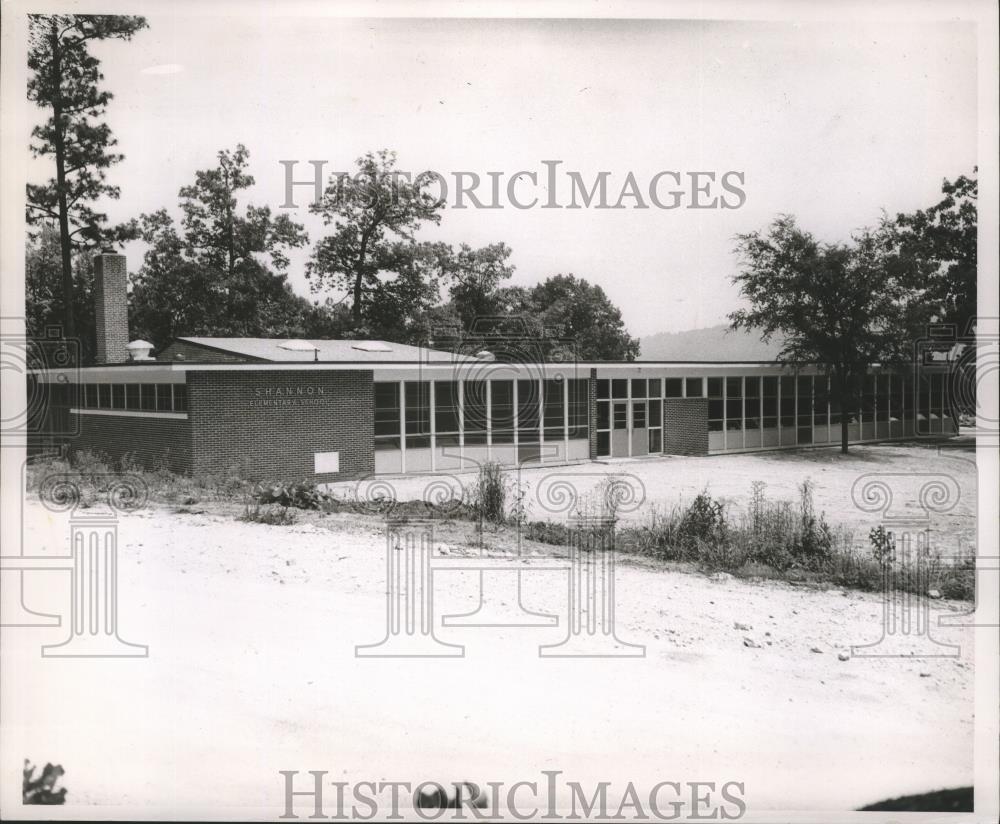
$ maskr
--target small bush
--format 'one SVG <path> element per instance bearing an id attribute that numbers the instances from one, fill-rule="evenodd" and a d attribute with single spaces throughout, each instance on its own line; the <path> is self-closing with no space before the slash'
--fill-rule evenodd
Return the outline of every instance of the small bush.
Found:
<path id="1" fill-rule="evenodd" d="M 501 524 L 505 521 L 506 513 L 506 499 L 507 491 L 504 473 L 500 465 L 494 462 L 486 462 L 480 468 L 476 484 L 473 490 L 473 507 L 478 517 L 485 522 L 496 524 Z"/>
<path id="2" fill-rule="evenodd" d="M 892 563 L 895 559 L 895 540 L 893 534 L 887 531 L 881 525 L 870 530 L 869 535 L 869 540 L 874 558 L 880 564 Z"/>
<path id="3" fill-rule="evenodd" d="M 280 482 L 258 484 L 252 489 L 251 497 L 257 503 L 263 505 L 270 505 L 274 504 L 284 507 L 292 507 L 297 509 L 314 510 L 320 509 L 331 500 L 330 494 L 322 491 L 312 481 L 302 480 L 288 483 Z"/>
<path id="4" fill-rule="evenodd" d="M 285 506 L 273 504 L 262 504 L 258 502 L 248 502 L 240 519 L 247 522 L 281 526 L 294 524 L 298 518 L 295 510 Z"/>

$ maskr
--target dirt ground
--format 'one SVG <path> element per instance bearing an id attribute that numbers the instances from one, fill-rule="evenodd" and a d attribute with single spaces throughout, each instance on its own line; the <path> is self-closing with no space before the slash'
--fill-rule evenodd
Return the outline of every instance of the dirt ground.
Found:
<path id="1" fill-rule="evenodd" d="M 538 646 L 557 643 L 566 635 L 567 579 L 563 569 L 543 570 L 544 561 L 525 561 L 521 596 L 525 608 L 558 616 L 556 627 L 443 627 L 442 616 L 473 611 L 479 596 L 479 573 L 453 569 L 433 574 L 435 624 L 441 641 L 465 646 L 463 658 L 357 658 L 355 646 L 379 642 L 386 633 L 386 541 L 380 520 L 349 515 L 309 516 L 289 527 L 239 522 L 218 507 L 193 515 L 153 506 L 119 519 L 120 636 L 150 646 L 148 659 L 42 659 L 38 648 L 64 639 L 65 628 L 7 628 L 1 638 L 6 680 L 0 701 L 8 752 L 63 764 L 71 805 L 139 804 L 164 816 L 194 818 L 213 806 L 243 817 L 276 817 L 284 810 L 282 770 L 329 770 L 329 780 L 538 781 L 542 770 L 561 770 L 567 780 L 649 788 L 662 781 L 743 781 L 748 812 L 773 809 L 844 810 L 893 796 L 973 783 L 973 666 L 970 630 L 934 627 L 936 640 L 959 645 L 957 658 L 843 657 L 853 645 L 874 644 L 882 635 L 882 602 L 878 595 L 739 581 L 622 561 L 616 570 L 616 632 L 622 641 L 645 646 L 643 658 L 541 658 Z M 936 517 L 935 528 L 970 536 L 974 529 L 974 469 L 965 455 L 866 446 L 844 461 L 831 452 L 632 462 L 613 467 L 642 477 L 649 504 L 710 488 L 721 495 L 739 496 L 759 477 L 782 498 L 807 474 L 817 480 L 817 505 L 832 518 L 861 517 L 848 496 L 854 477 L 871 471 L 943 473 L 960 479 L 962 497 L 954 510 Z M 25 504 L 25 550 L 34 553 L 65 554 L 70 518 L 30 501 Z M 65 612 L 69 575 L 54 570 L 26 575 L 25 599 L 36 611 Z M 459 559 L 480 555 L 471 529 L 453 525 L 439 535 L 439 544 Z M 488 606 L 510 589 L 517 572 L 495 571 L 484 577 Z M 966 607 L 935 600 L 932 616 Z M 606 469 L 590 466 L 561 470 L 583 474 Z M 3 765 L 4 775 L 17 775 L 20 763 Z"/>
<path id="2" fill-rule="evenodd" d="M 653 508 L 668 510 L 676 506 L 686 506 L 702 489 L 726 502 L 735 513 L 745 508 L 754 482 L 763 482 L 768 498 L 798 502 L 800 485 L 807 479 L 813 482 L 815 509 L 831 523 L 853 531 L 856 540 L 867 546 L 868 530 L 883 523 L 887 529 L 918 531 L 929 528 L 933 544 L 946 554 L 976 547 L 976 473 L 974 440 L 956 439 L 940 443 L 881 444 L 853 446 L 845 457 L 834 447 L 703 457 L 648 457 L 564 466 L 526 468 L 509 474 L 512 486 L 516 478 L 524 492 L 524 506 L 528 519 L 548 520 L 568 518 L 574 502 L 592 508 L 610 472 L 636 490 L 634 498 L 623 505 L 618 515 L 625 522 L 642 522 Z M 389 478 L 329 485 L 329 489 L 340 496 L 353 499 L 392 494 L 396 500 L 433 500 L 442 495 L 460 495 L 476 483 L 475 473 L 444 474 Z"/>

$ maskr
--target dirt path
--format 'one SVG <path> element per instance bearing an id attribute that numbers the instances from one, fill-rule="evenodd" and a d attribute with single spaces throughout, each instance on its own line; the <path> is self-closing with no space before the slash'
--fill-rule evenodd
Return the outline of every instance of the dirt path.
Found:
<path id="1" fill-rule="evenodd" d="M 439 628 L 442 640 L 466 646 L 464 659 L 358 659 L 354 646 L 379 641 L 385 633 L 385 542 L 378 522 L 336 515 L 282 528 L 240 523 L 223 514 L 173 514 L 163 509 L 150 509 L 122 518 L 119 582 L 122 637 L 151 647 L 148 660 L 56 660 L 39 658 L 39 644 L 61 641 L 60 629 L 9 629 L 2 636 L 3 656 L 21 686 L 5 683 L 1 703 L 9 752 L 64 764 L 71 802 L 101 804 L 139 803 L 175 816 L 193 816 L 206 805 L 226 805 L 233 816 L 272 817 L 282 812 L 281 769 L 330 770 L 330 780 L 539 781 L 541 770 L 562 770 L 568 779 L 650 787 L 661 781 L 742 781 L 749 809 L 848 809 L 888 796 L 972 783 L 972 644 L 965 630 L 940 630 L 939 638 L 962 646 L 960 659 L 838 659 L 838 651 L 880 638 L 881 602 L 873 595 L 816 591 L 651 569 L 627 562 L 618 568 L 618 635 L 646 648 L 645 657 L 630 659 L 541 659 L 537 645 L 558 642 L 565 632 L 566 578 L 558 571 L 524 574 L 524 605 L 562 617 L 557 628 Z M 69 523 L 31 501 L 26 506 L 26 544 L 34 552 L 65 553 Z M 435 608 L 439 616 L 471 610 L 476 600 L 476 572 L 454 571 L 435 575 Z M 48 571 L 30 576 L 25 595 L 35 609 L 64 610 L 68 576 Z M 461 535 L 454 534 L 451 547 L 461 553 Z"/>

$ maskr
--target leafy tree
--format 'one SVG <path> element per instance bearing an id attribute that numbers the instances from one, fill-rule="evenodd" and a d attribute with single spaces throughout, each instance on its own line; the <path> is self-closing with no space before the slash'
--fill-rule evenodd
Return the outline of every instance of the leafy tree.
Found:
<path id="1" fill-rule="evenodd" d="M 29 15 L 28 99 L 49 113 L 46 121 L 32 129 L 32 154 L 54 158 L 56 175 L 43 184 L 27 184 L 27 220 L 31 225 L 54 220 L 59 230 L 62 303 L 65 336 L 77 336 L 74 308 L 73 246 L 84 241 L 117 240 L 127 236 L 127 227 L 106 228 L 107 216 L 93 208 L 100 197 L 118 198 L 120 189 L 105 182 L 108 168 L 124 157 L 112 151 L 117 142 L 107 124 L 100 121 L 113 94 L 99 87 L 103 79 L 99 61 L 89 51 L 89 42 L 113 39 L 127 41 L 147 25 L 143 17 L 106 15 Z"/>
<path id="2" fill-rule="evenodd" d="M 639 355 L 640 341 L 628 335 L 619 309 L 610 301 L 603 289 L 571 274 L 565 275 L 560 274 L 549 278 L 531 289 L 528 295 L 528 310 L 539 328 L 557 333 L 559 337 L 570 338 L 575 342 L 576 357 L 582 360 L 633 360 Z"/>
<path id="3" fill-rule="evenodd" d="M 899 214 L 888 226 L 897 254 L 919 279 L 914 286 L 925 290 L 925 299 L 933 308 L 936 321 L 956 324 L 961 335 L 972 333 L 970 325 L 977 313 L 977 225 L 978 169 L 974 169 L 972 176 L 960 176 L 954 181 L 944 180 L 942 188 L 943 200 L 925 210 Z"/>
<path id="4" fill-rule="evenodd" d="M 797 226 L 793 216 L 780 216 L 765 231 L 738 235 L 736 250 L 741 260 L 741 271 L 732 278 L 750 307 L 730 313 L 731 328 L 759 329 L 765 342 L 778 332 L 784 341 L 778 358 L 795 362 L 816 362 L 826 365 L 832 378 L 832 390 L 841 407 L 841 452 L 848 452 L 848 418 L 858 411 L 861 382 L 870 364 L 906 361 L 914 332 L 927 318 L 927 309 L 918 290 L 913 288 L 911 275 L 893 251 L 892 237 L 883 229 L 857 232 L 851 244 L 825 244 Z"/>
<path id="5" fill-rule="evenodd" d="M 441 205 L 427 192 L 421 179 L 411 182 L 395 168 L 395 154 L 386 150 L 369 153 L 357 160 L 358 171 L 354 176 L 340 175 L 332 177 L 322 197 L 310 206 L 310 211 L 322 216 L 325 225 L 334 227 L 333 233 L 316 243 L 306 272 L 315 289 L 332 287 L 349 291 L 352 297 L 352 316 L 355 327 L 360 329 L 368 316 L 373 313 L 376 298 L 385 298 L 388 290 L 381 274 L 394 258 L 400 242 L 413 242 L 413 234 L 424 223 L 439 223 Z"/>
<path id="6" fill-rule="evenodd" d="M 195 172 L 195 183 L 180 190 L 182 216 L 180 232 L 165 209 L 142 217 L 139 222 L 142 239 L 149 245 L 141 270 L 134 276 L 131 300 L 131 321 L 134 332 L 159 345 L 179 335 L 260 336 L 298 335 L 316 310 L 306 299 L 294 294 L 287 283 L 288 249 L 308 242 L 302 226 L 291 221 L 287 215 L 272 217 L 270 208 L 249 205 L 241 212 L 237 194 L 255 183 L 246 170 L 249 154 L 241 144 L 233 152 L 219 151 L 217 168 Z"/>
<path id="7" fill-rule="evenodd" d="M 493 243 L 479 249 L 474 249 L 464 242 L 453 255 L 449 293 L 452 306 L 464 328 L 470 329 L 478 318 L 507 314 L 510 309 L 510 294 L 504 291 L 502 283 L 513 275 L 514 267 L 507 262 L 512 251 L 505 243 Z"/>
<path id="8" fill-rule="evenodd" d="M 61 252 L 58 228 L 50 223 L 41 226 L 39 231 L 28 237 L 25 249 L 26 333 L 29 338 L 46 338 L 48 329 L 60 326 L 65 315 L 62 284 Z M 77 322 L 77 337 L 80 343 L 82 359 L 86 363 L 93 356 L 95 340 L 95 320 L 93 285 L 93 256 L 84 248 L 76 248 L 72 256 L 73 278 L 73 304 L 81 311 Z"/>

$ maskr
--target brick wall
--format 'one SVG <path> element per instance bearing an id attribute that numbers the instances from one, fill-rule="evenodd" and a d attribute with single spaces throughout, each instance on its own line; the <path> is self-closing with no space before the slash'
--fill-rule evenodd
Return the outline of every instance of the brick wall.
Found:
<path id="1" fill-rule="evenodd" d="M 195 472 L 221 472 L 239 464 L 253 477 L 274 480 L 307 478 L 321 483 L 374 473 L 373 373 L 369 370 L 278 370 L 274 371 L 217 371 L 188 373 L 188 407 L 191 420 L 193 467 Z M 339 452 L 339 473 L 314 474 L 314 456 L 318 452 Z"/>
<path id="2" fill-rule="evenodd" d="M 172 342 L 163 350 L 156 355 L 156 359 L 160 361 L 169 361 L 180 360 L 195 363 L 240 363 L 253 362 L 257 359 L 177 340 Z"/>
<path id="3" fill-rule="evenodd" d="M 663 400 L 663 454 L 684 455 L 708 455 L 708 400 L 704 398 L 669 398 Z"/>
<path id="4" fill-rule="evenodd" d="M 127 453 L 138 463 L 147 468 L 154 468 L 164 465 L 176 472 L 189 472 L 192 467 L 190 420 L 88 414 L 76 415 L 79 426 L 78 433 L 66 440 L 72 450 L 87 450 L 97 453 L 102 453 L 117 462 Z"/>
<path id="5" fill-rule="evenodd" d="M 128 341 L 127 280 L 126 259 L 123 255 L 111 253 L 101 253 L 94 258 L 94 298 L 96 318 L 96 363 L 123 363 L 128 359 L 126 345 Z"/>

